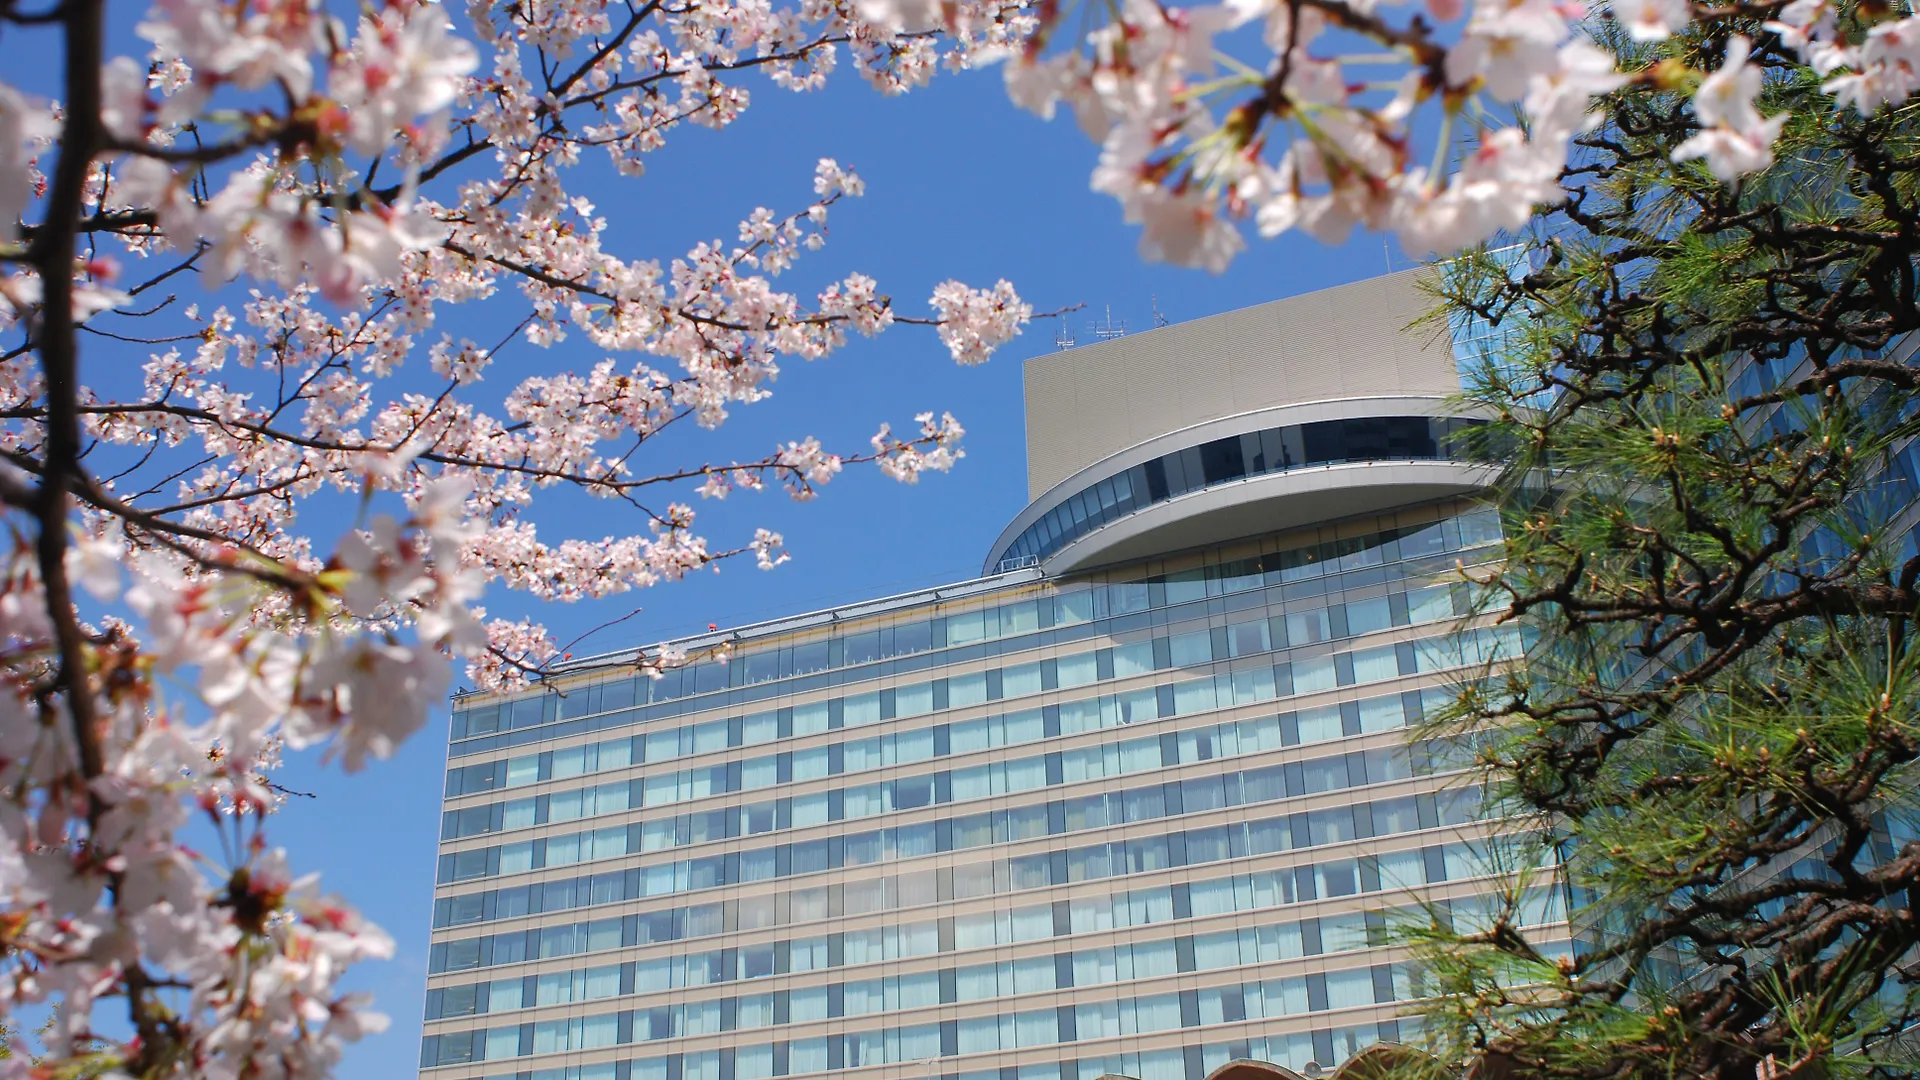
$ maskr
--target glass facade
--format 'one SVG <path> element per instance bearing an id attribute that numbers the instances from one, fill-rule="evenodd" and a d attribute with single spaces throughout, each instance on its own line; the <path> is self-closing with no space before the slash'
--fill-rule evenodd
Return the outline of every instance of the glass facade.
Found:
<path id="1" fill-rule="evenodd" d="M 456 701 L 433 918 L 422 1076 L 543 1080 L 762 1080 L 773 1077 L 1089 1080 L 1109 1071 L 1154 1080 L 1195 1080 L 1235 1056 L 1330 1067 L 1369 1043 L 1406 1034 L 1405 1004 L 1421 991 L 1387 929 L 1434 900 L 1457 922 L 1476 920 L 1502 875 L 1485 846 L 1511 830 L 1461 778 L 1465 746 L 1408 739 L 1407 731 L 1459 681 L 1520 654 L 1513 631 L 1464 621 L 1464 598 L 1442 579 L 1451 568 L 1497 557 L 1498 521 L 1466 506 L 1440 504 L 1052 581 L 1018 573 L 969 585 L 961 598 L 916 597 L 793 628 L 743 632 L 731 658 L 648 680 L 616 666 L 572 673 L 542 694 Z M 1529 895 L 1526 916 L 1550 951 L 1565 947 L 1565 905 L 1550 888 Z M 1443 444 L 1422 418 L 1377 457 Z"/>
<path id="2" fill-rule="evenodd" d="M 1455 455 L 1460 431 L 1481 421 L 1423 416 L 1382 416 L 1333 420 L 1266 429 L 1211 441 L 1157 457 L 1104 479 L 1064 499 L 1016 537 L 1003 551 L 999 564 L 1002 571 L 1039 562 L 1104 525 L 1149 506 L 1208 487 L 1256 475 L 1279 473 L 1299 468 L 1355 462 L 1444 459 Z"/>

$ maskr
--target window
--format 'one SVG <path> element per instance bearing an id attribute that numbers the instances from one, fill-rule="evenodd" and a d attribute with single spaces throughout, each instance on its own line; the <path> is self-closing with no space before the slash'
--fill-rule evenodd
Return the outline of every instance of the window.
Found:
<path id="1" fill-rule="evenodd" d="M 748 1029 L 773 1025 L 774 1021 L 774 995 L 770 993 L 762 994 L 741 995 L 737 998 L 736 1013 L 736 1026 L 741 1029 Z"/>
<path id="2" fill-rule="evenodd" d="M 1365 600 L 1347 602 L 1346 609 L 1349 635 L 1357 635 L 1382 630 L 1394 625 L 1389 597 L 1383 596 Z"/>
<path id="3" fill-rule="evenodd" d="M 1328 611 L 1322 608 L 1287 612 L 1285 617 L 1288 645 L 1295 646 L 1322 642 L 1332 639 L 1332 628 Z"/>
<path id="4" fill-rule="evenodd" d="M 1120 771 L 1124 774 L 1160 768 L 1162 764 L 1160 740 L 1156 737 L 1151 737 L 1126 741 L 1118 744 Z"/>
<path id="5" fill-rule="evenodd" d="M 1309 998 L 1305 978 L 1270 979 L 1259 985 L 1262 1011 L 1266 1018 L 1273 1019 L 1309 1011 Z"/>
<path id="6" fill-rule="evenodd" d="M 1174 994 L 1140 996 L 1132 1000 L 1130 1009 L 1122 1009 L 1123 1032 L 1128 1034 L 1145 1033 L 1175 1029 L 1181 1026 L 1178 996 Z"/>
<path id="7" fill-rule="evenodd" d="M 561 972 L 560 973 L 544 974 L 537 977 L 535 1005 L 563 1004 L 573 1001 L 573 972 Z"/>
<path id="8" fill-rule="evenodd" d="M 1121 1033 L 1120 1006 L 1116 1001 L 1075 1006 L 1076 1034 L 1080 1040 L 1118 1037 Z M 1077 977 L 1075 985 L 1080 985 Z"/>
<path id="9" fill-rule="evenodd" d="M 1300 742 L 1307 743 L 1340 738 L 1343 732 L 1339 706 L 1335 705 L 1303 710 L 1295 714 Z"/>
<path id="10" fill-rule="evenodd" d="M 742 1044 L 735 1050 L 735 1080 L 764 1080 L 774 1075 L 774 1047 L 769 1043 Z"/>
<path id="11" fill-rule="evenodd" d="M 469 985 L 448 987 L 442 994 L 438 1017 L 452 1017 L 474 1015 L 479 1011 L 478 991 L 483 990 L 486 984 L 467 984 Z"/>
<path id="12" fill-rule="evenodd" d="M 1292 664 L 1293 691 L 1297 694 L 1301 694 L 1334 688 L 1338 685 L 1335 660 L 1330 656 L 1326 657 L 1294 660 Z"/>
<path id="13" fill-rule="evenodd" d="M 538 755 L 529 755 L 508 760 L 507 765 L 506 787 L 514 787 L 529 784 L 539 780 Z"/>
<path id="14" fill-rule="evenodd" d="M 920 621 L 894 627 L 891 655 L 899 656 L 928 651 L 934 647 L 933 625 L 931 621 Z"/>
<path id="15" fill-rule="evenodd" d="M 1177 683 L 1173 686 L 1175 715 L 1190 715 L 1214 709 L 1219 703 L 1216 693 L 1215 680 L 1211 677 Z M 1231 699 L 1225 704 L 1232 704 Z"/>
<path id="16" fill-rule="evenodd" d="M 813 987 L 792 990 L 790 994 L 789 1016 L 791 1022 L 799 1022 L 826 1019 L 828 1012 L 827 987 Z M 825 1069 L 824 1060 L 819 1068 Z"/>
<path id="17" fill-rule="evenodd" d="M 743 761 L 741 769 L 741 790 L 751 790 L 771 786 L 779 782 L 777 757 L 767 756 Z"/>
<path id="18" fill-rule="evenodd" d="M 800 736 L 827 731 L 830 726 L 830 708 L 827 702 L 815 702 L 808 704 L 798 705 L 793 708 L 793 735 Z M 652 749 L 649 743 L 649 755 Z"/>
<path id="19" fill-rule="evenodd" d="M 1351 654 L 1354 671 L 1354 682 L 1359 683 L 1375 682 L 1395 678 L 1400 675 L 1399 664 L 1395 648 L 1390 645 L 1367 649 L 1358 650 Z"/>
<path id="20" fill-rule="evenodd" d="M 789 1044 L 789 1075 L 806 1073 L 827 1071 L 828 1065 L 828 1055 L 827 1038 L 817 1038 L 792 1040 Z M 640 1080 L 636 1074 L 635 1080 Z"/>
<path id="21" fill-rule="evenodd" d="M 969 674 L 955 675 L 948 678 L 948 689 L 949 707 L 955 708 L 987 702 L 987 680 L 984 671 Z"/>
<path id="22" fill-rule="evenodd" d="M 1153 642 L 1148 640 L 1117 645 L 1112 649 L 1115 677 L 1122 678 L 1152 672 L 1155 668 L 1153 653 Z"/>
<path id="23" fill-rule="evenodd" d="M 1359 891 L 1356 861 L 1351 859 L 1339 859 L 1318 864 L 1314 867 L 1318 894 L 1323 897 L 1335 897 L 1353 895 Z"/>
<path id="24" fill-rule="evenodd" d="M 1246 997 L 1248 993 L 1237 985 L 1224 988 L 1201 990 L 1198 996 L 1199 1020 L 1202 1025 L 1236 1022 L 1247 1019 Z"/>
<path id="25" fill-rule="evenodd" d="M 963 1054 L 1000 1050 L 1000 1022 L 997 1016 L 961 1018 L 957 1023 L 958 1051 Z"/>
<path id="26" fill-rule="evenodd" d="M 881 631 L 876 630 L 848 636 L 843 641 L 843 664 L 852 665 L 873 661 L 881 658 Z"/>
<path id="27" fill-rule="evenodd" d="M 1204 629 L 1197 631 L 1176 635 L 1170 638 L 1170 645 L 1173 667 L 1184 667 L 1210 663 L 1214 660 L 1210 631 Z"/>
<path id="28" fill-rule="evenodd" d="M 1008 714 L 1000 719 L 1000 736 L 996 741 L 996 745 L 1015 745 L 1039 740 L 1045 737 L 1044 715 L 1042 709 L 1030 709 Z"/>
<path id="29" fill-rule="evenodd" d="M 1388 835 L 1416 831 L 1420 828 L 1416 799 L 1412 797 L 1376 801 L 1372 804 L 1373 828 L 1374 835 Z"/>
<path id="30" fill-rule="evenodd" d="M 1308 760 L 1302 763 L 1305 793 L 1314 793 L 1344 788 L 1350 785 L 1346 758 L 1341 756 Z"/>
<path id="31" fill-rule="evenodd" d="M 897 687 L 895 691 L 895 717 L 909 717 L 923 715 L 932 711 L 934 706 L 932 683 L 919 683 L 906 686 Z"/>
<path id="32" fill-rule="evenodd" d="M 939 972 L 930 971 L 891 977 L 887 979 L 887 1008 L 892 1009 L 912 1008 L 940 1004 Z"/>
<path id="33" fill-rule="evenodd" d="M 824 746 L 794 751 L 791 760 L 792 780 L 796 782 L 820 778 L 829 775 L 830 757 L 830 749 Z"/>
<path id="34" fill-rule="evenodd" d="M 1445 584 L 1420 589 L 1410 590 L 1407 594 L 1410 622 L 1416 624 L 1452 618 L 1455 614 L 1453 606 L 1451 588 Z"/>
<path id="35" fill-rule="evenodd" d="M 484 1056 L 486 1060 L 494 1060 L 498 1058 L 511 1058 L 519 1055 L 520 1051 L 519 1029 L 515 1027 L 489 1029 L 486 1033 L 484 1045 Z M 447 1062 L 443 1051 L 442 1062 Z"/>
<path id="36" fill-rule="evenodd" d="M 1039 629 L 1037 601 L 1029 600 L 1020 603 L 1004 605 L 999 609 L 1000 621 L 1000 632 L 1002 636 L 1031 632 Z"/>
<path id="37" fill-rule="evenodd" d="M 1017 1046 L 1023 1048 L 1050 1045 L 1058 1042 L 1057 1013 L 1051 1009 L 1016 1013 L 1013 1019 Z"/>
<path id="38" fill-rule="evenodd" d="M 776 712 L 763 712 L 742 717 L 742 745 L 752 745 L 772 741 L 778 737 L 778 718 Z M 603 768 L 605 766 L 603 752 Z"/>
<path id="39" fill-rule="evenodd" d="M 876 723 L 881 719 L 880 696 L 877 691 L 863 694 L 850 696 L 843 700 L 843 722 L 845 726 L 850 727 Z"/>
<path id="40" fill-rule="evenodd" d="M 644 752 L 645 760 L 650 763 L 670 760 L 681 755 L 682 751 L 679 728 L 652 732 L 645 735 Z"/>
<path id="41" fill-rule="evenodd" d="M 987 609 L 947 615 L 946 620 L 947 641 L 950 646 L 968 644 L 999 635 L 997 613 L 994 609 Z"/>
<path id="42" fill-rule="evenodd" d="M 1327 810 L 1312 811 L 1307 814 L 1309 833 L 1308 842 L 1313 845 L 1331 844 L 1355 839 L 1356 835 L 1354 827 L 1352 809 L 1345 806 Z"/>
<path id="43" fill-rule="evenodd" d="M 1002 677 L 1003 697 L 1010 698 L 1039 693 L 1042 688 L 1041 670 L 1038 662 L 1023 664 L 1002 668 Z"/>
<path id="44" fill-rule="evenodd" d="M 1282 745 L 1281 728 L 1278 716 L 1270 716 L 1240 721 L 1236 726 L 1240 754 L 1247 754 L 1277 748 Z"/>
<path id="45" fill-rule="evenodd" d="M 886 763 L 883 752 L 883 742 L 880 736 L 868 739 L 850 740 L 842 745 L 844 772 L 853 773 L 879 768 Z"/>
<path id="46" fill-rule="evenodd" d="M 1231 624 L 1227 628 L 1228 651 L 1230 656 L 1237 657 L 1268 652 L 1272 646 L 1270 622 L 1264 618 L 1259 620 Z"/>
<path id="47" fill-rule="evenodd" d="M 1398 695 L 1366 699 L 1358 702 L 1361 733 L 1371 733 L 1404 727 L 1406 720 L 1406 706 Z"/>
<path id="48" fill-rule="evenodd" d="M 1098 679 L 1096 656 L 1092 651 L 1068 656 L 1062 656 L 1056 661 L 1057 669 L 1057 685 L 1061 688 L 1071 688 L 1094 683 Z"/>
<path id="49" fill-rule="evenodd" d="M 1375 1004 L 1375 995 L 1371 969 L 1358 969 L 1349 971 L 1331 972 L 1326 975 L 1328 1006 L 1330 1010 Z"/>

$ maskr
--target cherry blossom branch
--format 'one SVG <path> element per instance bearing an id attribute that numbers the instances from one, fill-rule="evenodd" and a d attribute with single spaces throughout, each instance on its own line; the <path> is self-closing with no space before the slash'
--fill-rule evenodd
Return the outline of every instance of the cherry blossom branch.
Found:
<path id="1" fill-rule="evenodd" d="M 29 259 L 39 272 L 44 298 L 35 338 L 45 377 L 46 468 L 41 472 L 36 551 L 47 610 L 58 646 L 58 665 L 51 685 L 64 690 L 83 777 L 89 782 L 103 773 L 103 762 L 83 640 L 66 571 L 66 553 L 69 489 L 77 472 L 81 452 L 77 342 L 74 318 L 74 280 L 70 270 L 76 236 L 74 226 L 94 151 L 101 140 L 99 72 L 104 50 L 104 5 L 102 0 L 64 0 L 66 91 L 69 113 L 55 175 L 48 199 L 48 228 L 31 242 Z M 96 821 L 101 809 L 97 794 L 89 792 L 89 821 Z"/>
<path id="2" fill-rule="evenodd" d="M 707 427 L 766 397 L 783 361 L 817 358 L 902 320 L 931 327 L 958 361 L 977 363 L 1018 333 L 1032 311 L 1004 280 L 984 290 L 942 281 L 922 314 L 902 315 L 875 281 L 853 272 L 811 297 L 776 290 L 772 280 L 825 241 L 827 212 L 863 188 L 854 172 L 821 160 L 806 210 L 781 217 L 761 208 L 740 223 L 738 244 L 706 243 L 664 263 L 618 251 L 593 207 L 570 194 L 566 176 L 584 149 L 601 148 L 629 174 L 684 121 L 725 128 L 749 102 L 727 79 L 753 72 L 796 92 L 820 85 L 843 48 L 873 85 L 894 93 L 1007 48 L 1028 28 L 1018 7 L 989 7 L 972 27 L 883 27 L 840 5 L 739 13 L 726 4 L 583 9 L 579 21 L 527 6 L 469 7 L 470 41 L 437 4 L 381 0 L 348 25 L 317 4 L 277 9 L 177 0 L 138 23 L 151 57 L 104 59 L 99 2 L 50 13 L 68 55 L 64 110 L 0 85 L 0 329 L 20 336 L 0 359 L 0 507 L 30 523 L 1 580 L 0 740 L 29 731 L 37 760 L 0 759 L 0 784 L 35 820 L 25 832 L 0 821 L 0 858 L 31 867 L 0 896 L 12 956 L 33 979 L 0 980 L 0 1017 L 36 1001 L 74 1005 L 48 1039 L 50 1069 L 157 1074 L 185 1061 L 204 1072 L 319 1077 L 381 1019 L 337 982 L 350 964 L 390 954 L 392 943 L 340 901 L 320 896 L 265 839 L 265 817 L 292 792 L 268 778 L 283 746 L 360 768 L 418 730 L 445 690 L 451 657 L 486 687 L 540 678 L 565 657 L 541 625 L 485 619 L 477 601 L 489 585 L 570 601 L 645 588 L 749 552 L 763 569 L 787 560 L 778 534 L 710 550 L 684 493 L 715 499 L 774 486 L 807 500 L 850 464 L 871 464 L 904 483 L 957 463 L 964 431 L 951 416 L 921 413 L 915 431 L 880 430 L 860 453 L 833 454 L 812 438 L 780 442 L 760 459 L 691 465 L 653 457 L 688 420 Z M 561 483 L 635 507 L 642 529 L 597 540 L 541 537 L 532 500 Z M 541 363 L 482 405 L 510 340 L 547 347 L 573 334 L 609 357 L 578 373 Z M 525 307 L 490 348 L 435 328 L 454 304 L 518 299 Z M 305 500 L 329 491 L 360 499 L 363 514 L 330 546 L 295 527 Z M 122 998 L 135 1038 L 102 1037 L 92 1026 L 95 1005 Z M 214 822 L 219 850 L 202 856 L 180 842 L 187 812 Z M 80 341 L 104 354 L 102 387 L 81 382 Z M 394 375 L 407 362 L 434 373 L 424 392 Z M 631 666 L 656 672 L 683 659 L 656 649 Z M 120 257 L 151 268 L 122 284 Z M 299 1013 L 293 1028 L 245 1019 Z"/>

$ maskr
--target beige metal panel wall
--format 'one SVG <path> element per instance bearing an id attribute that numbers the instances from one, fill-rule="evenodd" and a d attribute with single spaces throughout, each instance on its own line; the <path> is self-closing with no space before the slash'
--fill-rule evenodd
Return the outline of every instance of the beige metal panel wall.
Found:
<path id="1" fill-rule="evenodd" d="M 1158 435 L 1203 422 L 1267 407 L 1335 398 L 1457 392 L 1459 385 L 1450 344 L 1444 332 L 1409 326 L 1433 305 L 1416 283 L 1425 270 L 1410 270 L 1289 298 L 1028 360 L 1024 368 L 1030 498 L 1036 498 L 1060 481 L 1107 456 Z"/>

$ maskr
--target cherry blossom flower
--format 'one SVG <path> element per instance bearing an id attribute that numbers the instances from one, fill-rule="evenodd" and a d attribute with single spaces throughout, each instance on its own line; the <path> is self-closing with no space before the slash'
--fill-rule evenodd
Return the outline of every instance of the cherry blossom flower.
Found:
<path id="1" fill-rule="evenodd" d="M 1855 69 L 1825 82 L 1823 89 L 1834 95 L 1840 105 L 1853 107 L 1863 114 L 1874 112 L 1886 105 L 1906 101 L 1920 86 L 1920 16 L 1909 17 L 1873 26 L 1857 50 L 1820 57 L 1814 63 L 1824 62 L 1829 70 L 1842 65 Z"/>
<path id="2" fill-rule="evenodd" d="M 871 441 L 880 470 L 891 478 L 907 483 L 916 483 L 923 473 L 933 471 L 942 472 L 949 471 L 965 453 L 958 445 L 965 432 L 951 414 L 944 414 L 936 421 L 932 412 L 917 414 L 915 419 L 920 428 L 920 443 L 932 445 L 928 450 L 895 437 L 889 425 L 883 424 Z"/>
<path id="3" fill-rule="evenodd" d="M 1032 316 L 1032 307 L 1020 299 L 1009 282 L 1001 280 L 990 290 L 976 290 L 956 281 L 944 282 L 935 288 L 931 301 L 940 321 L 939 334 L 956 361 L 965 364 L 977 364 L 987 359 L 993 351 L 1020 333 L 1020 329 Z"/>
<path id="4" fill-rule="evenodd" d="M 1566 196 L 1558 181 L 1566 150 L 1548 137 L 1544 145 L 1513 128 L 1504 128 L 1488 136 L 1441 190 L 1409 202 L 1398 233 L 1409 250 L 1420 252 L 1452 251 L 1461 247 L 1463 238 L 1481 238 L 1500 230 L 1518 230 L 1533 215 L 1535 205 L 1559 202 Z"/>
<path id="5" fill-rule="evenodd" d="M 59 126 L 44 105 L 38 105 L 10 86 L 0 82 L 0 226 L 10 237 L 12 228 L 35 196 L 40 177 L 34 166 L 37 155 L 58 132 Z"/>
<path id="6" fill-rule="evenodd" d="M 1662 40 L 1684 29 L 1693 20 L 1690 0 L 1612 0 L 1610 5 L 1612 13 L 1636 41 Z"/>
<path id="7" fill-rule="evenodd" d="M 328 89 L 345 115 L 348 146 L 359 153 L 377 155 L 385 150 L 390 139 L 416 117 L 438 113 L 452 104 L 467 75 L 477 67 L 478 55 L 471 43 L 451 35 L 446 17 L 439 5 L 424 2 L 390 8 L 362 18 L 348 57 L 334 66 Z"/>
<path id="8" fill-rule="evenodd" d="M 1785 112 L 1763 119 L 1754 103 L 1762 87 L 1762 72 L 1747 62 L 1751 45 L 1745 37 L 1735 36 L 1728 41 L 1722 66 L 1702 81 L 1694 99 L 1695 111 L 1704 128 L 1674 149 L 1673 160 L 1682 161 L 1705 158 L 1710 171 L 1723 182 L 1731 182 L 1744 175 L 1766 168 L 1773 163 L 1772 144 L 1789 118 Z"/>
<path id="9" fill-rule="evenodd" d="M 1782 43 L 1795 50 L 1818 75 L 1825 76 L 1840 66 L 1851 66 L 1857 62 L 1858 50 L 1841 40 L 1838 33 L 1837 12 L 1831 0 L 1792 0 L 1779 11 L 1777 18 L 1764 23 L 1764 28 L 1780 36 Z"/>
<path id="10" fill-rule="evenodd" d="M 1552 73 L 1557 67 L 1557 50 L 1571 31 L 1563 6 L 1548 0 L 1479 0 L 1459 42 L 1447 51 L 1446 72 L 1451 81 L 1462 86 L 1480 78 L 1493 96 L 1506 102 L 1521 99 L 1532 79 Z"/>
<path id="11" fill-rule="evenodd" d="M 1143 227 L 1140 243 L 1141 254 L 1146 259 L 1202 268 L 1214 273 L 1223 273 L 1246 244 L 1232 221 L 1223 219 L 1215 198 L 1189 193 L 1162 193 L 1156 188 L 1154 193 L 1141 200 L 1138 211 Z"/>

